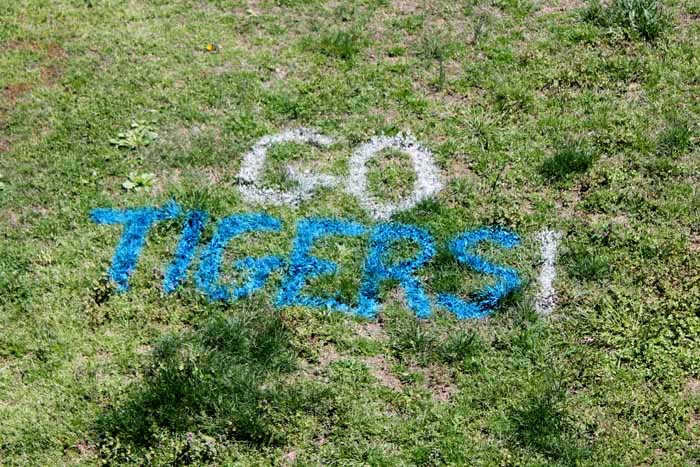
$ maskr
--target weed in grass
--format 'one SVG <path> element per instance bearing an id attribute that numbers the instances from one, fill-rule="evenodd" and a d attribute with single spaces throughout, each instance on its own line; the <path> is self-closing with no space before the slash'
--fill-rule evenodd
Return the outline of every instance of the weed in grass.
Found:
<path id="1" fill-rule="evenodd" d="M 387 55 L 390 57 L 400 57 L 404 55 L 406 51 L 404 47 L 398 46 L 391 46 L 387 51 Z"/>
<path id="2" fill-rule="evenodd" d="M 605 26 L 610 19 L 606 16 L 609 15 L 607 8 L 600 0 L 590 0 L 586 8 L 582 10 L 582 18 L 587 22 L 601 26 Z"/>
<path id="3" fill-rule="evenodd" d="M 470 124 L 473 136 L 480 150 L 485 152 L 488 151 L 496 151 L 500 149 L 501 145 L 496 127 L 496 126 L 493 122 L 486 118 L 477 117 L 472 120 Z"/>
<path id="4" fill-rule="evenodd" d="M 534 451 L 562 465 L 578 465 L 588 454 L 587 450 L 580 445 L 576 438 L 570 416 L 566 409 L 566 392 L 560 381 L 553 375 L 547 373 L 530 381 L 523 400 L 510 410 L 509 417 L 511 425 L 511 441 L 517 446 L 529 451 Z"/>
<path id="5" fill-rule="evenodd" d="M 446 40 L 439 35 L 431 32 L 423 37 L 419 51 L 419 53 L 424 59 L 442 61 L 446 60 L 449 56 L 451 50 L 450 45 Z"/>
<path id="6" fill-rule="evenodd" d="M 479 356 L 483 349 L 484 345 L 479 336 L 475 331 L 459 329 L 455 332 L 450 333 L 445 341 L 440 344 L 438 351 L 440 361 L 446 364 L 458 364 L 466 362 Z"/>
<path id="7" fill-rule="evenodd" d="M 388 331 L 390 338 L 390 343 L 392 351 L 398 356 L 406 354 L 417 356 L 424 363 L 430 360 L 435 347 L 435 337 L 430 333 L 425 324 L 417 320 L 413 319 L 407 314 L 401 314 L 399 319 L 393 322 Z"/>
<path id="8" fill-rule="evenodd" d="M 696 0 L 690 0 L 686 5 L 686 11 L 687 13 L 691 18 L 696 19 L 700 18 L 700 1 Z"/>
<path id="9" fill-rule="evenodd" d="M 107 302 L 116 292 L 116 288 L 115 284 L 109 277 L 105 275 L 100 278 L 93 284 L 91 298 L 93 303 L 98 306 L 103 304 Z"/>
<path id="10" fill-rule="evenodd" d="M 487 29 L 492 21 L 492 19 L 490 15 L 486 13 L 480 13 L 475 16 L 474 21 L 473 32 L 471 40 L 471 44 L 478 44 L 486 37 Z"/>
<path id="11" fill-rule="evenodd" d="M 154 141 L 158 138 L 158 134 L 153 129 L 147 122 L 139 120 L 132 123 L 129 129 L 123 132 L 118 133 L 117 137 L 109 139 L 110 143 L 120 148 L 125 148 L 133 150 L 150 145 Z"/>
<path id="12" fill-rule="evenodd" d="M 468 17 L 473 15 L 475 9 L 478 5 L 479 4 L 479 0 L 469 0 L 465 1 L 462 7 L 462 11 L 464 15 L 464 16 Z"/>
<path id="13" fill-rule="evenodd" d="M 351 4 L 341 3 L 334 11 L 334 15 L 343 22 L 348 22 L 354 19 L 356 12 L 355 5 Z"/>
<path id="14" fill-rule="evenodd" d="M 414 15 L 404 16 L 400 18 L 391 21 L 391 26 L 397 29 L 401 29 L 411 33 L 415 33 L 421 30 L 423 27 L 426 19 L 425 14 L 416 14 Z"/>
<path id="15" fill-rule="evenodd" d="M 656 142 L 656 151 L 658 155 L 675 157 L 683 154 L 688 151 L 691 145 L 692 132 L 690 126 L 689 121 L 685 118 L 673 115 L 669 118 L 665 128 L 658 136 Z"/>
<path id="16" fill-rule="evenodd" d="M 564 142 L 552 156 L 544 161 L 540 167 L 540 173 L 547 179 L 551 181 L 560 181 L 565 180 L 574 175 L 584 173 L 590 169 L 596 160 L 597 155 L 594 147 L 582 140 L 570 140 Z"/>
<path id="17" fill-rule="evenodd" d="M 465 280 L 465 275 L 469 274 L 469 269 L 465 266 L 459 263 L 451 253 L 445 249 L 439 249 L 430 266 L 434 271 L 429 285 L 435 290 L 439 290 L 445 293 L 458 294 L 464 286 Z"/>
<path id="18" fill-rule="evenodd" d="M 580 281 L 588 280 L 595 281 L 600 281 L 606 278 L 610 272 L 612 260 L 607 253 L 604 246 L 587 244 L 587 237 L 585 241 L 571 243 L 562 255 L 562 262 L 566 267 L 568 275 L 574 279 Z"/>
<path id="19" fill-rule="evenodd" d="M 591 0 L 583 13 L 584 20 L 596 25 L 607 28 L 618 28 L 629 38 L 635 39 L 640 38 L 647 41 L 655 41 L 667 32 L 671 26 L 671 22 L 669 16 L 662 7 L 660 0 L 613 0 L 611 4 L 607 6 L 602 4 L 600 0 Z"/>
<path id="20" fill-rule="evenodd" d="M 454 365 L 466 371 L 474 371 L 478 366 L 478 361 L 485 348 L 484 343 L 478 334 L 474 330 L 456 329 L 445 329 L 416 320 L 406 313 L 396 313 L 396 310 L 391 310 L 392 321 L 387 330 L 389 337 L 389 347 L 398 360 L 404 362 L 413 360 L 420 365 L 425 366 L 435 363 Z"/>
<path id="21" fill-rule="evenodd" d="M 416 174 L 412 167 L 412 163 L 410 157 L 405 153 L 395 150 L 384 150 L 368 161 L 367 165 L 368 169 L 368 188 L 371 193 L 383 202 L 396 202 L 407 197 L 413 192 L 416 179 Z"/>
<path id="22" fill-rule="evenodd" d="M 128 179 L 122 183 L 122 188 L 127 191 L 136 191 L 147 190 L 152 188 L 155 178 L 155 174 L 151 173 L 146 173 L 138 174 L 133 172 L 129 174 Z"/>
<path id="23" fill-rule="evenodd" d="M 533 93 L 530 87 L 525 81 L 517 80 L 511 80 L 499 79 L 495 84 L 494 95 L 495 107 L 498 111 L 503 113 L 512 114 L 530 109 L 534 101 Z"/>
<path id="24" fill-rule="evenodd" d="M 682 175 L 683 171 L 672 157 L 659 156 L 650 159 L 644 163 L 644 167 L 650 175 L 658 179 L 662 179 L 670 177 L 676 177 Z"/>
<path id="25" fill-rule="evenodd" d="M 445 66 L 445 62 L 450 56 L 452 52 L 452 48 L 451 44 L 439 35 L 434 33 L 432 33 L 423 37 L 419 53 L 425 60 L 438 62 L 438 76 L 435 78 L 434 83 L 437 89 L 441 90 L 444 86 L 446 79 Z"/>
<path id="26" fill-rule="evenodd" d="M 278 6 L 283 7 L 295 7 L 306 4 L 306 0 L 275 0 L 275 2 Z"/>
<path id="27" fill-rule="evenodd" d="M 531 1 L 527 0 L 497 0 L 493 2 L 495 6 L 517 17 L 525 17 L 529 14 L 534 10 L 535 6 Z"/>
<path id="28" fill-rule="evenodd" d="M 352 30 L 334 30 L 325 33 L 320 38 L 318 42 L 318 47 L 321 53 L 327 56 L 347 61 L 352 59 L 359 54 L 365 44 L 365 40 L 359 32 Z"/>

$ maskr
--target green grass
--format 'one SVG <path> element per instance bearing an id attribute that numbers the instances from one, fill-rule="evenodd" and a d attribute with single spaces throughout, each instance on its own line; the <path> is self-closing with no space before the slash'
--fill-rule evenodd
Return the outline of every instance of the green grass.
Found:
<path id="1" fill-rule="evenodd" d="M 595 149 L 580 140 L 578 141 L 565 141 L 561 143 L 554 154 L 543 162 L 540 170 L 543 176 L 550 180 L 562 180 L 571 177 L 572 175 L 584 173 L 590 169 L 595 161 L 596 157 Z"/>
<path id="2" fill-rule="evenodd" d="M 664 10 L 662 3 L 658 0 L 614 0 L 606 7 L 598 0 L 592 0 L 583 15 L 586 20 L 603 27 L 620 29 L 629 38 L 634 39 L 638 38 L 649 41 L 653 41 L 658 39 L 667 32 L 671 25 L 668 15 Z"/>
<path id="3" fill-rule="evenodd" d="M 588 4 L 553 1 L 388 2 L 383 0 L 158 2 L 21 0 L 0 3 L 0 465 L 455 466 L 692 466 L 700 464 L 700 165 L 697 92 L 700 44 L 697 2 L 625 0 Z M 290 144 L 271 149 L 265 182 L 287 189 L 286 165 L 346 176 L 351 151 L 375 135 L 411 132 L 435 157 L 445 187 L 436 197 L 392 218 L 431 231 L 439 253 L 419 274 L 430 294 L 446 291 L 466 297 L 491 281 L 454 261 L 447 243 L 462 231 L 495 224 L 516 231 L 524 242 L 514 251 L 484 246 L 481 253 L 520 272 L 524 285 L 486 320 L 459 322 L 442 309 L 426 320 L 416 320 L 399 288 L 384 283 L 380 291 L 384 306 L 376 322 L 301 307 L 274 309 L 281 272 L 253 297 L 231 304 L 211 303 L 196 290 L 192 276 L 171 296 L 161 292 L 162 275 L 177 246 L 181 223 L 165 222 L 152 229 L 128 293 L 118 293 L 105 276 L 121 230 L 89 222 L 90 208 L 160 205 L 173 198 L 186 209 L 205 209 L 214 221 L 235 212 L 264 211 L 282 219 L 283 231 L 243 236 L 226 250 L 222 279 L 239 278 L 232 261 L 248 255 L 288 255 L 301 217 L 334 216 L 374 224 L 356 200 L 340 190 L 324 189 L 295 208 L 247 205 L 238 193 L 237 176 L 243 154 L 261 137 L 299 126 L 315 127 L 337 140 L 328 150 Z M 305 292 L 355 303 L 368 244 L 366 236 L 317 242 L 312 254 L 338 262 L 340 274 L 310 281 Z M 561 297 L 555 314 L 544 320 L 532 309 L 541 259 L 535 235 L 544 228 L 563 231 L 555 285 Z M 416 178 L 405 154 L 386 151 L 368 163 L 368 183 L 377 197 L 391 203 L 409 191 Z M 394 257 L 412 255 L 412 244 L 397 246 Z M 214 235 L 209 224 L 202 241 Z"/>

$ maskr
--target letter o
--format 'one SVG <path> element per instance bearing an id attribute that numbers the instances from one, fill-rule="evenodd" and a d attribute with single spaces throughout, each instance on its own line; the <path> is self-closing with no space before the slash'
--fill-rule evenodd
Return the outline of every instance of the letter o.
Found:
<path id="1" fill-rule="evenodd" d="M 392 137 L 380 136 L 374 138 L 357 149 L 352 155 L 349 163 L 350 169 L 350 174 L 346 181 L 346 192 L 356 197 L 364 208 L 368 210 L 375 219 L 380 220 L 388 219 L 396 212 L 404 211 L 413 207 L 421 201 L 430 197 L 440 191 L 442 187 L 438 170 L 434 162 L 434 156 L 429 150 L 423 147 L 409 135 L 400 134 Z M 392 148 L 410 155 L 416 176 L 412 193 L 406 198 L 396 203 L 385 203 L 380 201 L 369 192 L 367 177 L 367 161 L 382 150 Z"/>

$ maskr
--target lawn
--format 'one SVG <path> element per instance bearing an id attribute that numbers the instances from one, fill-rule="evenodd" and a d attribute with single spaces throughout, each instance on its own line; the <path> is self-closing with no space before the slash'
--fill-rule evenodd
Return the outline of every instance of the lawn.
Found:
<path id="1" fill-rule="evenodd" d="M 108 465 L 113 466 L 700 466 L 700 4 L 699 0 L 470 0 L 242 1 L 0 0 L 0 466 Z M 140 257 L 121 269 L 113 261 L 129 215 L 157 217 L 141 235 Z M 540 273 L 553 265 L 555 298 L 542 310 Z M 541 250 L 544 231 L 559 241 L 548 264 Z M 251 158 L 263 151 L 267 157 L 252 179 Z M 310 140 L 265 143 L 292 134 L 309 136 Z M 457 319 L 477 303 L 483 317 Z"/>

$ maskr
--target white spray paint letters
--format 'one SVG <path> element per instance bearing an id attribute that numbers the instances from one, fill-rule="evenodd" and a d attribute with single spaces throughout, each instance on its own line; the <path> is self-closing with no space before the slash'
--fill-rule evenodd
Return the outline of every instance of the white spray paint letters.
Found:
<path id="1" fill-rule="evenodd" d="M 320 147 L 326 147 L 332 144 L 335 140 L 312 129 L 300 128 L 265 137 L 259 140 L 245 156 L 239 173 L 240 191 L 246 201 L 261 204 L 289 205 L 293 206 L 312 197 L 316 189 L 340 186 L 345 192 L 356 197 L 364 208 L 377 220 L 386 220 L 394 213 L 410 209 L 421 201 L 434 195 L 442 189 L 439 172 L 435 164 L 433 154 L 408 135 L 399 135 L 391 137 L 381 136 L 372 139 L 357 149 L 352 155 L 350 161 L 350 174 L 346 177 L 339 177 L 326 174 L 317 174 L 307 171 L 300 173 L 290 166 L 286 167 L 289 178 L 297 183 L 296 187 L 287 191 L 263 187 L 262 180 L 268 150 L 272 145 L 291 142 L 310 144 Z M 408 154 L 411 158 L 416 177 L 412 193 L 407 197 L 395 204 L 381 202 L 372 195 L 368 189 L 367 170 L 367 162 L 384 149 L 394 149 Z"/>
<path id="2" fill-rule="evenodd" d="M 268 150 L 272 145 L 286 143 L 306 143 L 325 148 L 333 143 L 332 139 L 313 130 L 301 128 L 261 138 L 245 156 L 238 177 L 242 183 L 239 188 L 243 198 L 252 203 L 283 205 L 295 205 L 312 197 L 315 190 L 321 187 L 335 187 L 339 181 L 337 177 L 307 173 L 300 174 L 291 167 L 287 167 L 288 175 L 291 179 L 297 182 L 298 186 L 288 191 L 282 191 L 271 188 L 265 188 L 261 186 Z"/>
<path id="3" fill-rule="evenodd" d="M 299 128 L 261 138 L 244 157 L 238 176 L 240 181 L 239 190 L 244 199 L 250 203 L 294 206 L 313 197 L 316 189 L 338 187 L 356 198 L 375 220 L 383 221 L 388 219 L 395 213 L 410 209 L 420 202 L 438 193 L 443 187 L 433 155 L 410 135 L 382 136 L 375 137 L 355 150 L 351 156 L 349 163 L 350 173 L 345 177 L 314 173 L 310 170 L 298 171 L 291 166 L 287 167 L 288 178 L 297 183 L 295 187 L 286 191 L 262 186 L 268 150 L 274 145 L 288 143 L 308 144 L 322 148 L 332 145 L 336 140 L 313 129 Z M 411 194 L 397 203 L 385 203 L 373 196 L 368 188 L 367 162 L 384 149 L 394 149 L 409 155 L 411 159 L 416 178 Z M 553 285 L 556 274 L 555 263 L 558 244 L 562 236 L 561 232 L 546 230 L 537 235 L 543 261 L 538 280 L 540 288 L 535 300 L 535 307 L 540 315 L 545 316 L 553 312 L 557 303 L 557 297 Z"/>

